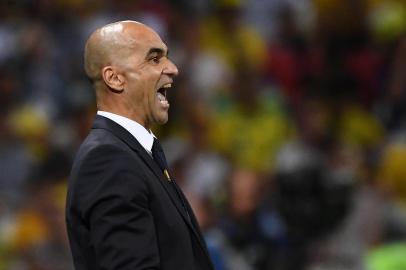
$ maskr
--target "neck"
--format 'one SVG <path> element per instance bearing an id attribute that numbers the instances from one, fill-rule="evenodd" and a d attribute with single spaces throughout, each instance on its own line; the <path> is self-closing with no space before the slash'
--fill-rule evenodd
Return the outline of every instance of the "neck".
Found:
<path id="1" fill-rule="evenodd" d="M 137 108 L 128 103 L 127 99 L 121 94 L 113 93 L 107 89 L 100 88 L 96 90 L 97 102 L 97 109 L 103 111 L 110 112 L 130 119 L 138 123 L 143 126 L 148 130 L 150 130 L 150 125 L 144 116 L 142 112 L 138 111 Z"/>

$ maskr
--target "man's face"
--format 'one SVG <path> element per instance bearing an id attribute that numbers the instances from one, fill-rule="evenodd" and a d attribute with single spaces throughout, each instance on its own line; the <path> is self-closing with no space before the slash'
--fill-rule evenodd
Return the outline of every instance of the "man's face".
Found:
<path id="1" fill-rule="evenodd" d="M 134 38 L 134 43 L 130 50 L 127 57 L 123 57 L 122 62 L 122 73 L 125 78 L 124 96 L 126 105 L 136 121 L 148 129 L 154 124 L 165 124 L 168 120 L 169 103 L 166 97 L 167 90 L 171 88 L 174 76 L 178 74 L 177 68 L 168 58 L 168 50 L 166 46 L 155 32 L 150 31 L 146 31 L 141 33 L 137 33 Z"/>

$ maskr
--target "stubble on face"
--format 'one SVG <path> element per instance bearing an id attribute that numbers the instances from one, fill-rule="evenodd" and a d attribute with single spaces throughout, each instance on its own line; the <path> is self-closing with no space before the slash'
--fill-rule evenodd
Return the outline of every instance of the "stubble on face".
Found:
<path id="1" fill-rule="evenodd" d="M 133 111 L 133 115 L 139 119 L 137 121 L 149 129 L 153 124 L 165 124 L 168 120 L 168 114 L 169 104 L 166 98 L 166 88 L 164 92 L 162 87 L 172 83 L 172 79 L 163 74 L 167 59 L 167 49 L 165 45 L 157 34 L 148 30 L 139 34 L 143 35 L 141 36 L 130 56 L 124 61 L 126 64 L 123 70 L 123 74 L 125 74 L 127 84 L 126 87 L 128 97 L 129 105 L 127 109 Z"/>
<path id="2" fill-rule="evenodd" d="M 131 21 L 125 21 L 112 24 L 95 31 L 89 39 L 86 45 L 85 54 L 85 70 L 89 77 L 94 81 L 102 81 L 100 73 L 103 67 L 110 65 L 115 67 L 115 70 L 123 76 L 125 82 L 124 89 L 121 93 L 112 93 L 108 88 L 103 90 L 104 95 L 98 95 L 98 102 L 109 111 L 115 112 L 134 120 L 149 129 L 152 124 L 165 124 L 168 120 L 168 113 L 169 105 L 164 95 L 159 95 L 158 90 L 166 84 L 171 83 L 172 79 L 162 73 L 167 60 L 167 50 L 165 45 L 157 34 L 150 28 L 142 24 Z M 157 49 L 163 52 L 157 55 L 154 51 L 151 55 L 151 49 Z"/>

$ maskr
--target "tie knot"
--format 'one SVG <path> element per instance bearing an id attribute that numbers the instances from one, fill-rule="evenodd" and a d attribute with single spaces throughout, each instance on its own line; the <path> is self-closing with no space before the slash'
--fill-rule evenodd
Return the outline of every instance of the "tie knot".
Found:
<path id="1" fill-rule="evenodd" d="M 156 138 L 154 138 L 154 140 L 152 148 L 152 152 L 163 152 L 162 146 L 161 145 L 158 139 Z"/>
<path id="2" fill-rule="evenodd" d="M 158 139 L 155 138 L 154 141 L 151 152 L 152 152 L 152 156 L 155 161 L 161 169 L 163 171 L 168 169 L 166 158 L 161 145 Z"/>

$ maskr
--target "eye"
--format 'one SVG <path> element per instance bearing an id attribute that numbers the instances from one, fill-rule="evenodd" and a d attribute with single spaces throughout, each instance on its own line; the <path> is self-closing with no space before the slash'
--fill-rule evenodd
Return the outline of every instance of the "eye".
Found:
<path id="1" fill-rule="evenodd" d="M 152 60 L 155 64 L 159 64 L 160 62 L 160 57 L 156 56 L 152 58 L 151 57 L 151 62 Z"/>

